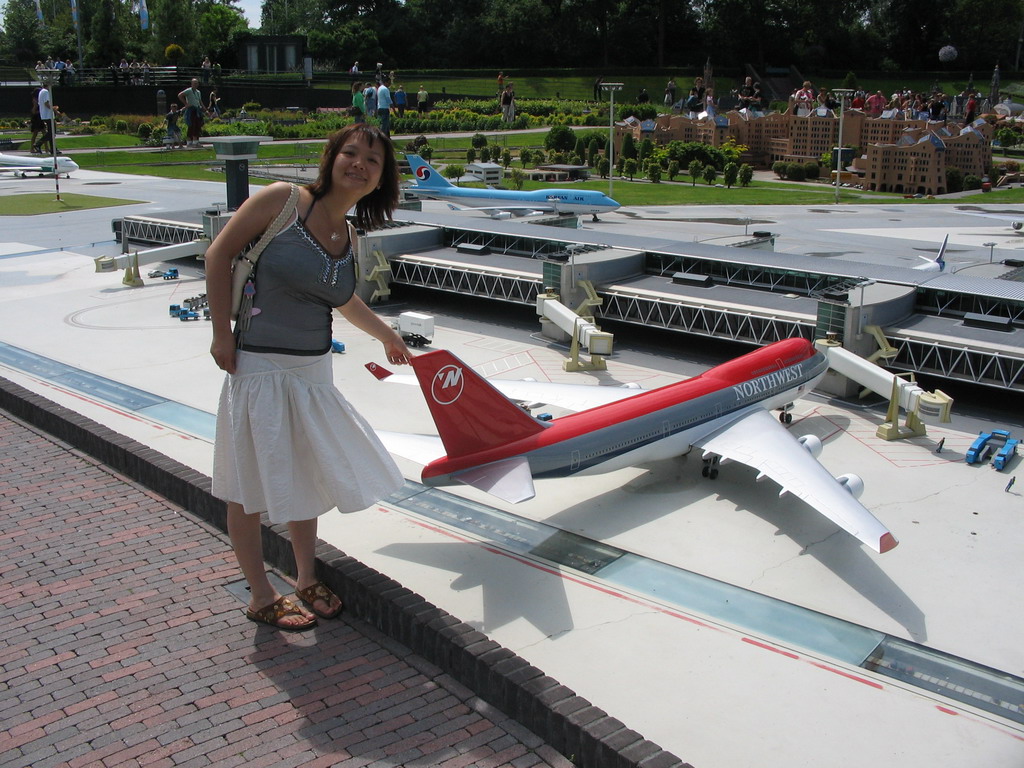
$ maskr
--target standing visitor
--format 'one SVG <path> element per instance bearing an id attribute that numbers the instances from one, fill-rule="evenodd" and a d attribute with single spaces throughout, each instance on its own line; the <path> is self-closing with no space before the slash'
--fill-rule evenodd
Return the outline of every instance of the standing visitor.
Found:
<path id="1" fill-rule="evenodd" d="M 39 142 L 40 152 L 44 147 L 48 146 L 50 155 L 56 154 L 53 133 L 53 123 L 56 109 L 51 102 L 51 95 L 48 87 L 44 85 L 39 90 L 37 98 L 39 117 L 43 125 L 43 135 Z"/>
<path id="2" fill-rule="evenodd" d="M 419 114 L 425 114 L 427 110 L 429 95 L 424 86 L 425 85 L 421 85 L 419 90 L 417 93 L 417 109 Z"/>
<path id="3" fill-rule="evenodd" d="M 405 111 L 407 104 L 407 95 L 402 85 L 398 85 L 393 97 L 394 105 L 398 113 L 398 117 L 404 117 Z"/>
<path id="4" fill-rule="evenodd" d="M 386 76 L 380 85 L 377 89 L 376 99 L 377 103 L 377 115 L 380 121 L 381 128 L 385 135 L 390 137 L 390 110 L 393 102 L 389 87 L 389 81 Z"/>
<path id="5" fill-rule="evenodd" d="M 512 83 L 508 83 L 505 87 L 501 94 L 500 103 L 503 121 L 507 123 L 513 123 L 515 115 L 515 103 L 514 92 Z"/>
<path id="6" fill-rule="evenodd" d="M 41 151 L 38 146 L 37 141 L 38 137 L 46 130 L 40 117 L 39 100 L 39 94 L 42 89 L 38 87 L 33 89 L 31 96 L 30 115 L 29 121 L 31 134 L 30 149 L 30 154 L 39 154 Z"/>
<path id="7" fill-rule="evenodd" d="M 355 120 L 355 122 L 363 122 L 365 115 L 365 101 L 362 88 L 362 82 L 354 82 L 352 88 L 352 102 L 351 115 Z"/>
<path id="8" fill-rule="evenodd" d="M 217 416 L 212 493 L 227 502 L 228 531 L 239 566 L 249 586 L 248 619 L 288 631 L 305 631 L 316 625 L 318 618 L 335 618 L 343 608 L 340 599 L 316 577 L 317 517 L 336 507 L 341 513 L 361 510 L 402 486 L 403 477 L 367 422 L 333 385 L 332 308 L 337 308 L 352 325 L 380 341 L 390 364 L 409 364 L 411 355 L 401 337 L 354 293 L 356 283 L 354 229 L 345 216 L 355 206 L 355 226 L 372 230 L 390 220 L 399 198 L 399 175 L 391 141 L 379 129 L 367 124 L 350 124 L 327 139 L 317 180 L 301 189 L 280 181 L 261 190 L 244 202 L 206 251 L 207 287 L 213 332 L 211 355 L 226 375 Z M 286 214 L 285 227 L 268 243 L 257 263 L 253 309 L 231 330 L 231 266 L 234 257 L 281 213 Z M 278 593 L 267 578 L 262 550 L 260 514 L 265 511 L 273 524 L 287 524 L 297 569 L 296 594 L 305 608 Z"/>
<path id="9" fill-rule="evenodd" d="M 185 89 L 178 94 L 179 101 L 185 106 L 184 117 L 187 128 L 187 147 L 198 147 L 203 125 L 203 102 L 198 79 L 192 78 L 190 88 Z"/>

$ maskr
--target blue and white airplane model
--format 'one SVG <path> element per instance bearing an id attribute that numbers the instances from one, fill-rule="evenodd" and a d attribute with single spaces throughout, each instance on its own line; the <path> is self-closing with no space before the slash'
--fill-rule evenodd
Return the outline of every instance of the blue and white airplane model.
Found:
<path id="1" fill-rule="evenodd" d="M 41 176 L 52 176 L 54 172 L 54 161 L 52 157 L 46 156 L 37 157 L 14 155 L 0 153 L 0 173 L 11 173 L 17 176 L 25 177 L 29 174 L 35 174 Z M 72 159 L 59 155 L 56 159 L 57 173 L 66 175 L 79 170 L 79 166 Z"/>
<path id="2" fill-rule="evenodd" d="M 407 187 L 406 191 L 424 198 L 446 201 L 459 211 L 458 205 L 488 213 L 493 218 L 507 218 L 547 212 L 583 214 L 591 213 L 596 221 L 598 214 L 614 211 L 621 206 L 602 192 L 593 190 L 552 188 L 526 191 L 493 189 L 466 188 L 453 185 L 418 155 L 406 154 L 411 170 L 416 179 L 415 186 Z"/>

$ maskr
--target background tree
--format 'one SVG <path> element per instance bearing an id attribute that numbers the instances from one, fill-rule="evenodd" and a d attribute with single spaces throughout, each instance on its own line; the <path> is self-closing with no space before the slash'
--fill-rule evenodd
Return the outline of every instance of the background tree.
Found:
<path id="1" fill-rule="evenodd" d="M 511 170 L 509 177 L 512 188 L 516 190 L 520 190 L 523 188 L 525 180 L 525 173 L 520 169 L 516 168 Z"/>
<path id="2" fill-rule="evenodd" d="M 735 162 L 727 163 L 723 171 L 723 182 L 727 188 L 731 188 L 737 181 L 739 173 L 739 167 Z"/>
<path id="3" fill-rule="evenodd" d="M 162 63 L 166 62 L 164 52 L 169 44 L 176 43 L 184 49 L 185 54 L 182 64 L 199 65 L 204 54 L 198 49 L 197 34 L 197 20 L 191 0 L 148 0 L 153 33 L 148 56 L 151 62 Z"/>
<path id="4" fill-rule="evenodd" d="M 753 168 L 748 164 L 745 163 L 740 166 L 738 177 L 739 182 L 741 186 L 745 187 L 749 186 L 753 178 Z"/>
<path id="5" fill-rule="evenodd" d="M 3 31 L 0 35 L 0 55 L 3 59 L 17 64 L 32 65 L 42 57 L 42 37 L 43 29 L 38 21 L 33 0 L 7 0 L 3 16 Z"/>
<path id="6" fill-rule="evenodd" d="M 623 165 L 623 173 L 632 181 L 637 171 L 638 164 L 636 158 L 625 158 Z"/>
<path id="7" fill-rule="evenodd" d="M 697 159 L 693 159 L 688 166 L 688 173 L 692 180 L 691 186 L 695 186 L 696 180 L 704 175 L 704 163 Z"/>
<path id="8" fill-rule="evenodd" d="M 197 44 L 200 56 L 209 56 L 212 62 L 218 63 L 223 67 L 234 67 L 238 65 L 236 52 L 241 39 L 249 34 L 248 25 L 242 13 L 229 5 L 207 1 L 198 5 L 197 36 Z"/>
<path id="9" fill-rule="evenodd" d="M 717 177 L 717 170 L 712 165 L 708 165 L 704 167 L 703 177 L 704 181 L 709 185 L 713 185 Z"/>
<path id="10" fill-rule="evenodd" d="M 465 170 L 464 166 L 458 164 L 450 163 L 444 167 L 442 172 L 445 178 L 456 180 L 456 184 L 460 185 L 459 179 L 465 174 Z"/>

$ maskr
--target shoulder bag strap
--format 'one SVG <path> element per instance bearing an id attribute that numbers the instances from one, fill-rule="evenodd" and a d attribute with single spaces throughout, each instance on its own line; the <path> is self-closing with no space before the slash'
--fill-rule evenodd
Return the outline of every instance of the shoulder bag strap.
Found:
<path id="1" fill-rule="evenodd" d="M 257 243 L 242 257 L 254 266 L 268 243 L 282 230 L 285 222 L 289 219 L 296 209 L 300 189 L 294 184 L 290 184 L 290 191 L 288 200 L 276 217 L 264 232 Z"/>

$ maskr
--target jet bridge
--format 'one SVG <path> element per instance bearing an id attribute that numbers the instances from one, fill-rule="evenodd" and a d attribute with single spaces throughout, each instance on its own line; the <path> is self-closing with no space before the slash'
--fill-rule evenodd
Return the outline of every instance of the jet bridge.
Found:
<path id="1" fill-rule="evenodd" d="M 947 423 L 951 421 L 950 415 L 953 399 L 940 390 L 929 393 L 918 386 L 912 376 L 906 377 L 892 373 L 880 367 L 873 362 L 843 348 L 839 341 L 832 339 L 818 339 L 815 344 L 828 358 L 830 368 L 883 397 L 888 398 L 890 403 L 886 421 L 877 429 L 877 437 L 887 440 L 926 435 L 925 423 Z M 906 420 L 901 426 L 897 421 L 901 407 L 907 413 Z"/>

